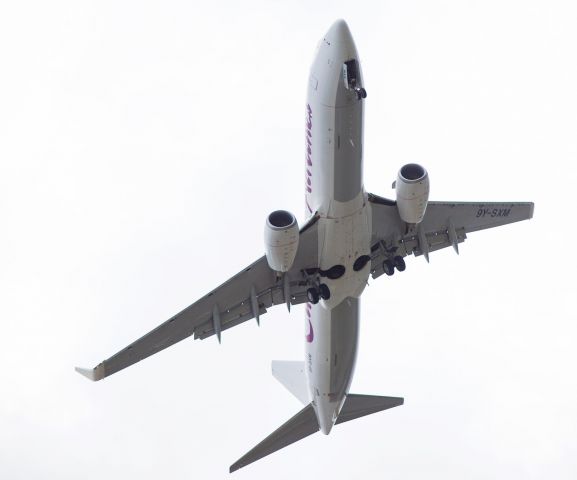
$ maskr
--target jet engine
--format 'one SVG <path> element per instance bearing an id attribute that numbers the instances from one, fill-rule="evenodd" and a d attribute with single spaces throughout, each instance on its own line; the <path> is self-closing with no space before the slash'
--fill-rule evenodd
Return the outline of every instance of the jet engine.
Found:
<path id="1" fill-rule="evenodd" d="M 297 253 L 299 238 L 299 229 L 297 221 L 293 214 L 287 211 L 279 210 L 269 214 L 266 220 L 264 233 L 265 241 L 265 251 L 268 264 L 271 269 L 280 272 L 286 272 L 291 268 Z"/>
<path id="2" fill-rule="evenodd" d="M 405 164 L 399 171 L 395 184 L 397 205 L 400 216 L 403 221 L 410 224 L 417 224 L 421 222 L 425 214 L 428 200 L 429 190 L 429 180 L 427 171 L 419 164 Z"/>

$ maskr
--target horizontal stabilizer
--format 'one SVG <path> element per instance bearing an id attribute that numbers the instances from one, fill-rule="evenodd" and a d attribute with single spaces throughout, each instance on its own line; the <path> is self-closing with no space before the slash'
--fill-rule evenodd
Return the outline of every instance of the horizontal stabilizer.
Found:
<path id="1" fill-rule="evenodd" d="M 344 404 L 335 423 L 336 424 L 342 423 L 387 409 L 402 405 L 404 402 L 404 398 L 398 397 L 377 396 L 348 394 Z"/>
<path id="2" fill-rule="evenodd" d="M 284 385 L 286 389 L 296 397 L 303 405 L 307 405 L 310 401 L 306 381 L 303 361 L 272 361 L 272 371 L 273 375 L 278 381 Z"/>
<path id="3" fill-rule="evenodd" d="M 236 462 L 230 466 L 230 473 L 231 473 L 283 448 L 304 438 L 318 431 L 319 427 L 314 409 L 310 403 L 303 409 L 284 424 Z"/>

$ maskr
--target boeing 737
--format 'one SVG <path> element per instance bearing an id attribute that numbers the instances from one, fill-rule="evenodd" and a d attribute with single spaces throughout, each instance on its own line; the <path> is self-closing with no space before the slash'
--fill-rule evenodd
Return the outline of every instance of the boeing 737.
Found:
<path id="1" fill-rule="evenodd" d="M 232 472 L 318 431 L 328 435 L 334 425 L 404 404 L 404 398 L 350 394 L 349 390 L 355 366 L 359 333 L 359 300 L 369 279 L 404 271 L 407 255 L 422 256 L 428 261 L 432 252 L 447 247 L 457 249 L 470 233 L 532 218 L 534 205 L 528 202 L 447 202 L 429 201 L 429 175 L 421 165 L 414 163 L 401 166 L 394 183 L 396 200 L 365 192 L 363 185 L 363 122 L 366 93 L 356 47 L 346 22 L 338 19 L 320 41 L 310 72 L 305 114 L 305 195 L 306 221 L 299 227 L 294 214 L 283 210 L 274 211 L 266 218 L 264 232 L 265 255 L 173 317 L 92 369 L 77 368 L 78 372 L 97 382 L 190 336 L 201 340 L 215 335 L 220 343 L 224 331 L 252 319 L 257 322 L 272 306 L 305 304 L 305 361 L 273 361 L 272 373 L 305 407 L 230 467 Z"/>

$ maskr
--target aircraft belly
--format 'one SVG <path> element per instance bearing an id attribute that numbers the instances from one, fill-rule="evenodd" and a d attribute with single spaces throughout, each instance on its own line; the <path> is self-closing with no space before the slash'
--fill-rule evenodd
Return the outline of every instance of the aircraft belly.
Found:
<path id="1" fill-rule="evenodd" d="M 355 47 L 337 50 L 321 45 L 311 68 L 307 97 L 305 146 L 306 172 L 305 182 L 307 211 L 308 215 L 318 212 L 321 216 L 338 217 L 349 215 L 363 206 L 364 199 L 362 181 L 363 131 L 364 103 L 358 98 L 357 93 L 346 86 L 343 74 L 344 61 L 358 58 Z M 358 60 L 358 81 L 363 82 Z"/>
<path id="2" fill-rule="evenodd" d="M 355 271 L 355 262 L 362 256 L 370 255 L 370 245 L 371 225 L 370 208 L 367 202 L 360 210 L 349 216 L 340 218 L 320 218 L 319 223 L 319 255 L 320 267 L 322 271 L 327 271 L 336 265 L 341 265 L 345 268 L 343 276 L 337 278 L 321 277 L 321 282 L 327 285 L 331 293 L 330 298 L 320 302 L 327 308 L 334 308 L 348 297 L 360 297 L 367 283 L 370 272 L 370 262 L 366 263 L 361 269 Z"/>
<path id="3" fill-rule="evenodd" d="M 338 415 L 350 386 L 355 367 L 359 329 L 359 298 L 348 298 L 332 309 L 326 308 L 319 304 L 313 306 L 307 303 L 306 372 L 310 393 L 322 430 L 328 433 Z"/>
<path id="4" fill-rule="evenodd" d="M 342 29 L 343 38 L 332 42 L 324 38 L 321 42 L 311 69 L 307 97 L 306 113 L 305 160 L 306 171 L 305 182 L 307 215 L 318 214 L 319 266 L 322 272 L 337 266 L 344 266 L 344 274 L 337 279 L 322 274 L 318 280 L 328 286 L 331 296 L 315 305 L 306 303 L 306 323 L 307 327 L 305 369 L 313 405 L 323 434 L 329 432 L 345 399 L 353 375 L 356 356 L 359 326 L 359 297 L 366 285 L 370 271 L 370 261 L 356 269 L 352 267 L 359 258 L 370 255 L 371 213 L 362 182 L 363 133 L 363 102 L 346 78 L 345 62 L 357 62 L 356 80 L 362 85 L 362 75 L 355 46 L 347 29 Z"/>

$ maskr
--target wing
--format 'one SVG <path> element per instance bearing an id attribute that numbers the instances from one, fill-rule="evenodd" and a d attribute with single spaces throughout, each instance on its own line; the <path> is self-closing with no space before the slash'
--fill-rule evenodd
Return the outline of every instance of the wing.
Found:
<path id="1" fill-rule="evenodd" d="M 469 233 L 529 219 L 533 216 L 534 204 L 529 202 L 517 203 L 482 202 L 429 202 L 422 222 L 415 226 L 409 226 L 400 219 L 395 202 L 369 193 L 369 201 L 371 203 L 373 227 L 371 256 L 372 262 L 372 277 L 376 278 L 384 273 L 383 262 L 396 256 L 423 255 L 429 261 L 429 253 L 450 246 L 458 253 L 458 244 L 464 241 Z"/>
<path id="2" fill-rule="evenodd" d="M 220 342 L 221 332 L 253 318 L 259 321 L 259 317 L 265 313 L 269 307 L 280 304 L 292 305 L 307 302 L 306 292 L 310 285 L 309 276 L 307 272 L 318 268 L 318 241 L 317 226 L 318 216 L 314 215 L 300 230 L 299 246 L 295 260 L 290 271 L 281 276 L 269 268 L 266 257 L 262 257 L 217 288 L 136 341 L 92 369 L 76 368 L 78 372 L 95 381 L 100 380 L 148 357 L 194 334 L 194 339 L 204 339 L 216 334 Z"/>

